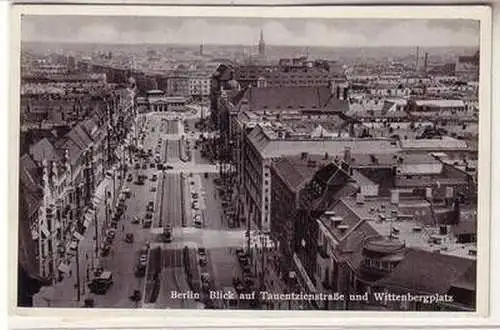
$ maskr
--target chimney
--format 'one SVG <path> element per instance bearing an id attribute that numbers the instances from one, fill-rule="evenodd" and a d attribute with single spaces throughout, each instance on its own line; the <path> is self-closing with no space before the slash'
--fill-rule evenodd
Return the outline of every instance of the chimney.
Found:
<path id="1" fill-rule="evenodd" d="M 419 61 L 419 47 L 417 47 L 416 50 L 416 58 L 415 67 L 415 71 L 418 71 Z"/>
<path id="2" fill-rule="evenodd" d="M 364 204 L 364 195 L 360 192 L 356 194 L 356 204 Z"/>
<path id="3" fill-rule="evenodd" d="M 449 207 L 453 204 L 453 198 L 454 192 L 453 187 L 446 187 L 445 200 L 446 206 Z"/>
<path id="4" fill-rule="evenodd" d="M 428 53 L 426 52 L 424 56 L 424 67 L 423 69 L 425 74 L 427 72 L 428 60 Z"/>
<path id="5" fill-rule="evenodd" d="M 454 206 L 453 219 L 453 223 L 454 225 L 458 225 L 460 222 L 460 213 L 461 213 L 460 209 L 460 204 L 458 198 L 456 198 L 455 201 Z"/>
<path id="6" fill-rule="evenodd" d="M 399 204 L 400 194 L 399 190 L 393 189 L 395 190 L 391 190 L 391 204 L 397 205 Z"/>
<path id="7" fill-rule="evenodd" d="M 329 82 L 329 84 L 330 92 L 332 96 L 335 95 L 336 87 L 336 86 L 333 80 Z"/>
<path id="8" fill-rule="evenodd" d="M 426 188 L 426 192 L 425 196 L 427 200 L 432 201 L 433 196 L 432 192 L 432 188 L 428 187 Z"/>
<path id="9" fill-rule="evenodd" d="M 347 87 L 345 87 L 343 91 L 343 100 L 348 100 L 349 95 L 348 91 L 349 93 L 349 88 Z"/>
<path id="10" fill-rule="evenodd" d="M 352 160 L 351 149 L 351 148 L 346 146 L 344 149 L 344 162 L 350 165 Z"/>

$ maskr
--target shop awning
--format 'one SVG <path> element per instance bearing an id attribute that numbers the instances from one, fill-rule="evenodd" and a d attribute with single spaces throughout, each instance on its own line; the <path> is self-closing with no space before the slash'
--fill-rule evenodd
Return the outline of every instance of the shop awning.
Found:
<path id="1" fill-rule="evenodd" d="M 38 232 L 36 230 L 32 230 L 31 232 L 33 240 L 37 240 L 39 236 Z"/>
<path id="2" fill-rule="evenodd" d="M 65 264 L 67 263 L 61 262 L 58 267 L 58 270 L 64 273 L 69 274 L 70 270 L 70 269 L 69 265 Z"/>
<path id="3" fill-rule="evenodd" d="M 80 241 L 84 239 L 84 236 L 79 233 L 75 231 L 73 234 L 73 235 L 76 239 Z"/>
<path id="4" fill-rule="evenodd" d="M 51 236 L 50 235 L 50 232 L 46 226 L 47 225 L 42 224 L 44 225 L 40 225 L 42 226 L 40 227 L 43 234 L 47 237 Z"/>

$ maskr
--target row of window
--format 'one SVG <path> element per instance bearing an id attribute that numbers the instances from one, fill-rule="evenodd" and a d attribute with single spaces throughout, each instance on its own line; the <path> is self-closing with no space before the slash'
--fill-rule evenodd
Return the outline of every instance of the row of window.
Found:
<path id="1" fill-rule="evenodd" d="M 370 268 L 372 268 L 387 272 L 391 272 L 397 265 L 397 263 L 368 258 L 365 258 L 363 262 L 364 265 Z"/>

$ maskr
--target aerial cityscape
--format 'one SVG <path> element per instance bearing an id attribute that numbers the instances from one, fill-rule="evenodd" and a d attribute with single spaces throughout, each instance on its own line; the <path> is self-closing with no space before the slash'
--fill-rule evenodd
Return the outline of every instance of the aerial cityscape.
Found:
<path id="1" fill-rule="evenodd" d="M 94 308 L 425 311 L 476 311 L 479 106 L 479 22 L 463 20 L 329 20 L 137 17 L 24 16 L 22 24 L 20 106 L 18 297 L 18 307 Z"/>

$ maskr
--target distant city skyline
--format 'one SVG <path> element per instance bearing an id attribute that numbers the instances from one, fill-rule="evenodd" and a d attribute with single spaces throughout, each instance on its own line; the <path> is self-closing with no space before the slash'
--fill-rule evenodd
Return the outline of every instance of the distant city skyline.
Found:
<path id="1" fill-rule="evenodd" d="M 399 47 L 412 46 L 435 47 L 439 46 L 478 47 L 480 42 L 479 21 L 454 19 L 438 19 L 434 20 L 422 19 L 407 20 L 387 19 L 275 19 L 253 18 L 214 18 L 115 16 L 111 17 L 99 16 L 48 16 L 23 16 L 21 28 L 21 40 L 25 42 L 38 42 L 130 44 L 148 43 L 155 44 L 174 44 L 195 45 L 200 44 L 257 46 L 262 28 L 266 44 L 271 46 L 348 47 Z"/>

